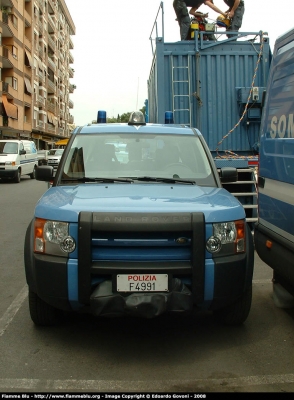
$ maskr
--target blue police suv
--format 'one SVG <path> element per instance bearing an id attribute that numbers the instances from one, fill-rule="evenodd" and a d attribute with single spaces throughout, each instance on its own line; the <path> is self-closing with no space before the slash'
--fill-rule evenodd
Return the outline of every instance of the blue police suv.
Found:
<path id="1" fill-rule="evenodd" d="M 58 323 L 64 311 L 85 312 L 104 317 L 127 316 L 150 318 L 166 313 L 189 313 L 193 310 L 210 310 L 220 323 L 235 325 L 245 322 L 251 308 L 254 253 L 252 234 L 246 223 L 244 209 L 237 199 L 222 187 L 221 182 L 232 182 L 237 180 L 237 171 L 233 168 L 223 168 L 218 172 L 204 139 L 198 129 L 172 124 L 146 124 L 142 112 L 133 112 L 128 123 L 122 124 L 97 123 L 75 128 L 56 171 L 47 165 L 37 167 L 36 179 L 51 182 L 50 187 L 39 200 L 25 238 L 24 255 L 26 278 L 29 290 L 29 305 L 31 318 L 36 325 L 50 325 Z"/>

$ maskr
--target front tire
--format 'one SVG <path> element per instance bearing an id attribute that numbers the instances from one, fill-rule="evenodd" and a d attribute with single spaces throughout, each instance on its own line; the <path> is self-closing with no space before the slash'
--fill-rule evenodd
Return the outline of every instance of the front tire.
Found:
<path id="1" fill-rule="evenodd" d="M 61 311 L 50 305 L 44 302 L 37 294 L 33 292 L 29 289 L 29 306 L 30 314 L 31 318 L 35 325 L 42 326 L 52 326 L 58 324 L 60 321 Z"/>
<path id="2" fill-rule="evenodd" d="M 230 305 L 220 309 L 214 311 L 214 316 L 217 322 L 224 325 L 241 325 L 247 318 L 249 314 L 251 306 L 252 298 L 252 283 L 249 288 L 245 291 L 241 298 L 240 298 L 234 303 Z"/>
<path id="3" fill-rule="evenodd" d="M 35 165 L 33 171 L 30 175 L 30 178 L 33 179 L 35 179 L 36 175 L 36 167 Z"/>
<path id="4" fill-rule="evenodd" d="M 13 181 L 15 182 L 13 183 L 20 183 L 21 177 L 21 171 L 22 170 L 18 169 L 15 176 Z"/>

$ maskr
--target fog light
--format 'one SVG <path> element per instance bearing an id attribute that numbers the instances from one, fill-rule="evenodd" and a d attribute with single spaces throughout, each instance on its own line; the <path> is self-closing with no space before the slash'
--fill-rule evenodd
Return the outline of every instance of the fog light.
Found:
<path id="1" fill-rule="evenodd" d="M 71 236 L 67 236 L 60 244 L 60 249 L 66 253 L 70 253 L 74 251 L 76 246 L 75 241 Z"/>
<path id="2" fill-rule="evenodd" d="M 212 236 L 207 240 L 206 245 L 206 249 L 211 253 L 215 253 L 220 251 L 221 247 L 221 241 L 218 237 L 214 236 Z"/>

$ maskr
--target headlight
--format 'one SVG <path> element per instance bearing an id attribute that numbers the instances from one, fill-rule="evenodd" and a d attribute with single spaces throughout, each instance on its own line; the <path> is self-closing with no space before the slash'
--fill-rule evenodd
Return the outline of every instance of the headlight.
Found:
<path id="1" fill-rule="evenodd" d="M 245 252 L 245 245 L 246 233 L 245 224 L 246 224 L 244 220 L 240 220 L 236 221 L 233 221 L 213 224 L 213 235 L 207 240 L 206 247 L 207 251 L 211 253 L 217 253 L 221 252 L 223 255 L 241 253 Z"/>
<path id="2" fill-rule="evenodd" d="M 64 222 L 54 221 L 36 218 L 35 222 L 34 239 L 34 251 L 40 253 L 46 254 L 61 255 L 65 256 L 65 253 L 70 253 L 74 251 L 76 246 L 75 241 L 69 234 L 69 224 Z"/>

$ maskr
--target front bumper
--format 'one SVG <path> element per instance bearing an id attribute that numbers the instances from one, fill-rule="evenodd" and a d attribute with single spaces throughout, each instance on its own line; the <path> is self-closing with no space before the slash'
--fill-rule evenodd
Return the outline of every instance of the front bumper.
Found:
<path id="1" fill-rule="evenodd" d="M 131 315 L 149 318 L 168 312 L 183 312 L 192 311 L 193 308 L 213 310 L 219 309 L 237 300 L 251 283 L 252 277 L 253 264 L 248 262 L 248 256 L 242 255 L 220 258 L 215 261 L 205 260 L 205 272 L 203 280 L 197 283 L 204 286 L 204 298 L 198 298 L 193 291 L 193 278 L 191 273 L 181 277 L 172 270 L 166 271 L 170 277 L 169 293 L 156 292 L 123 294 L 114 291 L 113 280 L 116 276 L 100 275 L 100 282 L 95 285 L 88 281 L 89 298 L 84 302 L 79 301 L 78 289 L 81 285 L 77 265 L 68 265 L 68 260 L 58 257 L 38 255 L 34 255 L 34 271 L 32 272 L 27 268 L 27 281 L 32 291 L 36 292 L 45 302 L 59 309 L 68 310 L 85 311 L 98 316 L 108 316 Z"/>
<path id="2" fill-rule="evenodd" d="M 68 310 L 85 311 L 97 315 L 111 316 L 118 315 L 135 315 L 149 318 L 167 312 L 179 312 L 190 311 L 195 307 L 201 309 L 216 310 L 236 301 L 252 283 L 254 249 L 251 232 L 247 231 L 247 253 L 214 258 L 205 258 L 205 222 L 203 213 L 188 214 L 190 218 L 181 218 L 180 214 L 170 223 L 157 223 L 157 219 L 143 227 L 137 214 L 138 223 L 133 221 L 131 227 L 127 224 L 121 224 L 116 230 L 115 237 L 124 237 L 123 241 L 118 241 L 120 247 L 114 247 L 113 226 L 109 226 L 98 218 L 93 218 L 92 213 L 80 213 L 78 234 L 78 259 L 69 259 L 62 257 L 35 254 L 32 249 L 33 237 L 32 223 L 27 232 L 25 244 L 25 265 L 27 282 L 31 290 L 47 303 L 59 309 Z M 116 276 L 122 274 L 167 274 L 169 278 L 169 292 L 157 292 L 122 294 L 117 292 L 115 284 Z M 178 232 L 185 232 L 186 237 L 191 239 L 184 248 L 180 245 L 174 245 L 174 239 L 165 242 L 164 249 L 158 249 L 161 242 L 151 243 L 146 237 L 166 236 L 181 237 Z M 138 253 L 137 247 L 140 234 L 144 239 L 143 260 L 130 260 L 131 256 Z M 126 236 L 130 232 L 136 232 L 136 241 L 132 252 L 130 244 L 131 238 L 125 246 Z M 160 261 L 151 259 L 156 254 L 166 257 L 170 255 L 171 250 L 174 259 Z M 107 259 L 107 257 L 120 257 L 120 259 Z M 130 256 L 127 260 L 122 259 L 124 255 Z M 106 240 L 109 231 L 111 238 Z M 102 233 L 104 239 L 100 240 Z"/>
<path id="3" fill-rule="evenodd" d="M 90 297 L 90 306 L 93 315 L 109 317 L 125 316 L 132 316 L 148 318 L 152 318 L 167 312 L 176 312 L 178 313 L 192 310 L 193 306 L 191 291 L 178 279 L 173 279 L 171 290 L 167 293 L 156 292 L 142 293 L 133 293 L 126 296 L 119 293 L 113 293 L 112 288 L 112 282 L 108 280 L 98 285 Z"/>
<path id="4" fill-rule="evenodd" d="M 18 169 L 0 169 L 0 178 L 8 178 L 12 179 L 10 178 L 15 178 L 17 174 Z"/>

